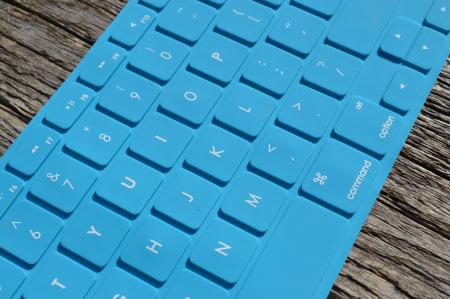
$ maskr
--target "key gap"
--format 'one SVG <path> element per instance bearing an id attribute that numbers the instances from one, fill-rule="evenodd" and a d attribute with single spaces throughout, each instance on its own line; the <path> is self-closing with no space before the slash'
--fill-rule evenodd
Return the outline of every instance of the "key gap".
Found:
<path id="1" fill-rule="evenodd" d="M 276 117 L 274 125 L 293 134 L 312 143 L 316 143 L 323 137 L 316 138 L 308 135 L 296 129 L 286 125 L 282 123 Z"/>
<path id="2" fill-rule="evenodd" d="M 189 64 L 186 68 L 187 71 L 200 77 L 218 85 L 223 88 L 224 88 L 230 83 L 225 83 L 220 81 L 213 77 L 199 70 L 192 68 Z"/>
<path id="3" fill-rule="evenodd" d="M 150 213 L 151 215 L 156 217 L 172 226 L 177 229 L 187 234 L 191 235 L 195 233 L 197 231 L 192 229 L 191 229 L 174 219 L 158 211 L 153 207 L 152 206 Z"/>
<path id="4" fill-rule="evenodd" d="M 239 80 L 239 82 L 244 84 L 255 89 L 268 95 L 278 100 L 284 95 L 282 94 L 278 94 L 274 93 L 268 89 L 254 83 L 246 79 L 242 76 L 241 77 Z M 292 85 L 292 82 L 291 83 Z"/>
<path id="5" fill-rule="evenodd" d="M 125 68 L 130 71 L 145 78 L 150 80 L 162 86 L 166 85 L 169 82 L 160 79 L 147 73 L 142 71 L 137 68 L 134 67 L 130 64 L 128 62 Z"/>
<path id="6" fill-rule="evenodd" d="M 346 96 L 344 95 L 339 95 L 322 87 L 321 86 L 308 81 L 307 81 L 302 77 L 300 80 L 300 84 L 303 85 L 307 86 L 323 94 L 327 95 L 340 101 Z"/>
<path id="7" fill-rule="evenodd" d="M 256 1 L 258 3 L 259 3 L 274 10 L 276 10 L 283 4 L 279 5 L 273 4 L 265 1 L 263 0 L 253 0 Z"/>
<path id="8" fill-rule="evenodd" d="M 306 59 L 309 53 L 307 54 L 305 54 L 290 48 L 272 39 L 268 36 L 267 37 L 265 41 L 265 42 L 272 45 L 285 51 L 302 59 Z"/>
<path id="9" fill-rule="evenodd" d="M 110 36 L 108 39 L 108 42 L 110 42 L 116 45 L 121 47 L 127 51 L 128 51 L 132 50 L 134 46 L 128 46 L 124 44 L 119 41 L 114 39 Z"/>
<path id="10" fill-rule="evenodd" d="M 134 123 L 127 120 L 121 116 L 115 113 L 104 108 L 97 103 L 94 109 L 99 112 L 106 115 L 111 118 L 116 120 L 125 125 L 133 129 L 134 128 L 135 128 L 138 123 Z"/>
<path id="11" fill-rule="evenodd" d="M 251 143 L 251 142 L 255 140 L 257 136 L 255 137 L 251 136 L 232 127 L 225 123 L 220 121 L 215 117 L 213 117 L 212 122 L 213 124 L 218 126 L 236 135 L 241 138 L 246 140 Z"/>
<path id="12" fill-rule="evenodd" d="M 9 164 L 6 164 L 5 169 L 8 172 L 21 179 L 25 182 L 29 181 L 32 177 L 33 175 L 30 176 L 23 174 L 10 166 Z"/>
<path id="13" fill-rule="evenodd" d="M 99 196 L 94 192 L 93 197 L 93 201 L 103 206 L 117 214 L 132 221 L 136 219 L 140 213 L 138 215 L 134 215 L 115 205 L 106 200 Z"/>
<path id="14" fill-rule="evenodd" d="M 95 86 L 88 82 L 83 80 L 78 76 L 75 81 L 76 82 L 81 84 L 93 90 L 97 93 L 101 90 L 103 86 L 99 87 Z"/>
<path id="15" fill-rule="evenodd" d="M 155 31 L 163 34 L 175 40 L 185 44 L 191 47 L 194 45 L 195 45 L 196 41 L 193 42 L 181 36 L 175 34 L 157 25 L 155 28 Z"/>
<path id="16" fill-rule="evenodd" d="M 364 55 L 357 52 L 351 49 L 335 43 L 327 38 L 326 38 L 324 42 L 325 45 L 328 45 L 345 53 L 356 57 L 364 61 L 368 56 L 369 55 Z M 372 51 L 368 54 L 370 55 L 373 51 Z"/>
<path id="17" fill-rule="evenodd" d="M 57 249 L 58 252 L 73 260 L 77 263 L 92 271 L 97 273 L 101 271 L 104 267 L 99 267 L 93 264 L 80 256 L 79 255 L 64 247 L 60 244 L 58 244 Z"/>
<path id="18" fill-rule="evenodd" d="M 297 194 L 305 200 L 309 200 L 316 204 L 325 208 L 333 212 L 334 213 L 339 215 L 347 219 L 352 217 L 352 214 L 349 214 L 342 211 L 333 206 L 328 203 L 323 201 L 318 198 L 312 196 L 302 190 L 301 185 L 300 188 L 297 193 Z"/>
<path id="19" fill-rule="evenodd" d="M 152 5 L 149 3 L 145 3 L 141 0 L 139 0 L 138 3 L 139 4 L 146 7 L 150 8 L 156 11 L 156 12 L 160 12 L 164 7 L 160 8 L 154 5 Z"/>
<path id="20" fill-rule="evenodd" d="M 25 198 L 33 203 L 46 210 L 60 218 L 64 219 L 65 220 L 71 216 L 72 212 L 68 213 L 67 213 L 60 210 L 48 203 L 44 201 L 40 198 L 34 195 L 30 192 L 27 193 L 29 194 L 26 194 Z M 73 209 L 76 210 L 76 209 L 77 208 Z"/>
<path id="21" fill-rule="evenodd" d="M 136 153 L 135 153 L 128 148 L 126 151 L 126 154 L 130 157 L 141 162 L 146 165 L 162 173 L 166 173 L 170 171 L 171 168 L 165 168 L 146 158 Z"/>
<path id="22" fill-rule="evenodd" d="M 218 214 L 219 217 L 224 220 L 230 223 L 238 228 L 251 234 L 259 238 L 263 236 L 265 234 L 264 232 L 260 232 L 236 219 L 223 213 L 221 209 L 219 209 Z"/>
<path id="23" fill-rule="evenodd" d="M 303 10 L 309 13 L 319 17 L 328 21 L 329 20 L 330 20 L 333 15 L 329 16 L 318 11 L 316 11 L 308 7 L 303 5 L 300 3 L 295 3 L 294 1 L 289 1 L 291 2 L 289 4 L 293 7 Z"/>
<path id="24" fill-rule="evenodd" d="M 36 265 L 31 265 L 26 263 L 0 247 L 0 256 L 4 258 L 26 270 L 30 270 Z M 41 256 L 38 261 L 35 263 L 37 264 L 40 262 Z"/>
<path id="25" fill-rule="evenodd" d="M 256 44 L 254 43 L 250 43 L 239 37 L 223 30 L 217 27 L 214 27 L 213 32 L 220 34 L 220 35 L 232 40 L 241 44 L 249 48 L 251 48 Z"/>
<path id="26" fill-rule="evenodd" d="M 207 0 L 197 0 L 208 5 L 217 9 L 218 9 L 222 6 L 224 5 L 222 4 L 216 4 Z"/>
<path id="27" fill-rule="evenodd" d="M 190 165 L 185 161 L 184 161 L 182 166 L 183 166 L 184 169 L 188 170 L 193 173 L 215 184 L 221 187 L 225 187 L 227 184 L 226 182 L 222 182 L 210 175 L 205 172 Z"/>
<path id="28" fill-rule="evenodd" d="M 196 129 L 201 126 L 201 124 L 199 125 L 195 124 L 180 116 L 175 114 L 170 111 L 165 109 L 160 105 L 158 105 L 157 110 L 160 113 L 171 118 L 172 119 L 185 125 L 194 129 Z"/>
<path id="29" fill-rule="evenodd" d="M 376 153 L 344 137 L 340 136 L 337 135 L 333 130 L 330 137 L 337 140 L 354 148 L 364 153 L 377 159 L 377 160 L 381 160 L 384 156 Z"/>
<path id="30" fill-rule="evenodd" d="M 128 272 L 134 276 L 156 288 L 160 288 L 164 283 L 158 281 L 154 279 L 142 272 L 135 269 L 122 261 L 119 257 L 116 263 L 117 266 L 122 269 Z"/>
<path id="31" fill-rule="evenodd" d="M 230 284 L 216 276 L 210 273 L 195 265 L 191 262 L 189 258 L 186 262 L 186 268 L 202 276 L 216 284 L 226 289 L 230 289 L 232 288 L 234 284 Z"/>
<path id="32" fill-rule="evenodd" d="M 294 184 L 289 184 L 273 176 L 272 175 L 258 169 L 251 165 L 251 163 L 249 162 L 246 169 L 251 172 L 267 180 L 280 186 L 285 189 L 290 189 L 293 185 Z"/>
<path id="33" fill-rule="evenodd" d="M 106 166 L 103 166 L 99 165 L 92 161 L 77 153 L 68 148 L 64 145 L 62 148 L 62 152 L 67 155 L 92 168 L 99 171 L 103 170 Z"/>

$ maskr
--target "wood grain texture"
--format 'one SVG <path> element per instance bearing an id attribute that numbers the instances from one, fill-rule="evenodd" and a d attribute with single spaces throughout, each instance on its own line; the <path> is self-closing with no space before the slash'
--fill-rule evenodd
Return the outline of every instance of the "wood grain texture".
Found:
<path id="1" fill-rule="evenodd" d="M 333 289 L 330 298 L 450 298 L 450 99 L 450 60 L 448 60 L 402 152 Z M 0 0 L 0 157 L 53 92 L 66 78 L 98 36 L 110 22 L 124 4 L 124 0 L 105 0 L 101 1 L 87 0 Z"/>

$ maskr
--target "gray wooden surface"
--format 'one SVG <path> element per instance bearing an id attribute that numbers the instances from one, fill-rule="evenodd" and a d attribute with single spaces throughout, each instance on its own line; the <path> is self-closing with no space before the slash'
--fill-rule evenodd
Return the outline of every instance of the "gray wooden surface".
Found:
<path id="1" fill-rule="evenodd" d="M 450 102 L 450 60 L 445 66 L 378 200 L 331 293 L 330 298 L 450 298 Z M 28 122 L 81 59 L 94 41 L 124 4 L 125 0 L 0 0 L 0 157 Z"/>

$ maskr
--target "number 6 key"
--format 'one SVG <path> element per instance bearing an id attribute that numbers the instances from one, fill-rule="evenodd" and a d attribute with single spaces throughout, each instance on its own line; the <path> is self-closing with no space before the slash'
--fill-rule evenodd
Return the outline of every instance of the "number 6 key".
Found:
<path id="1" fill-rule="evenodd" d="M 106 166 L 111 160 L 126 139 L 130 133 L 129 129 L 125 126 L 103 114 L 95 111 L 90 111 L 85 114 L 69 132 L 66 141 L 65 147 L 71 151 L 87 159 L 96 165 L 102 167 Z"/>

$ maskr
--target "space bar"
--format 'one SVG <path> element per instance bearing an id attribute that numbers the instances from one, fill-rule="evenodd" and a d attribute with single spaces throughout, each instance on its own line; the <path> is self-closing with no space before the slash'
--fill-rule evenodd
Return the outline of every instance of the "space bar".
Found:
<path id="1" fill-rule="evenodd" d="M 336 249 L 344 238 L 347 231 L 347 223 L 344 218 L 308 200 L 295 198 L 289 207 L 259 259 L 239 294 L 237 298 L 242 299 L 254 298 L 265 299 L 281 298 L 285 299 L 298 298 L 312 298 L 315 291 Z"/>

